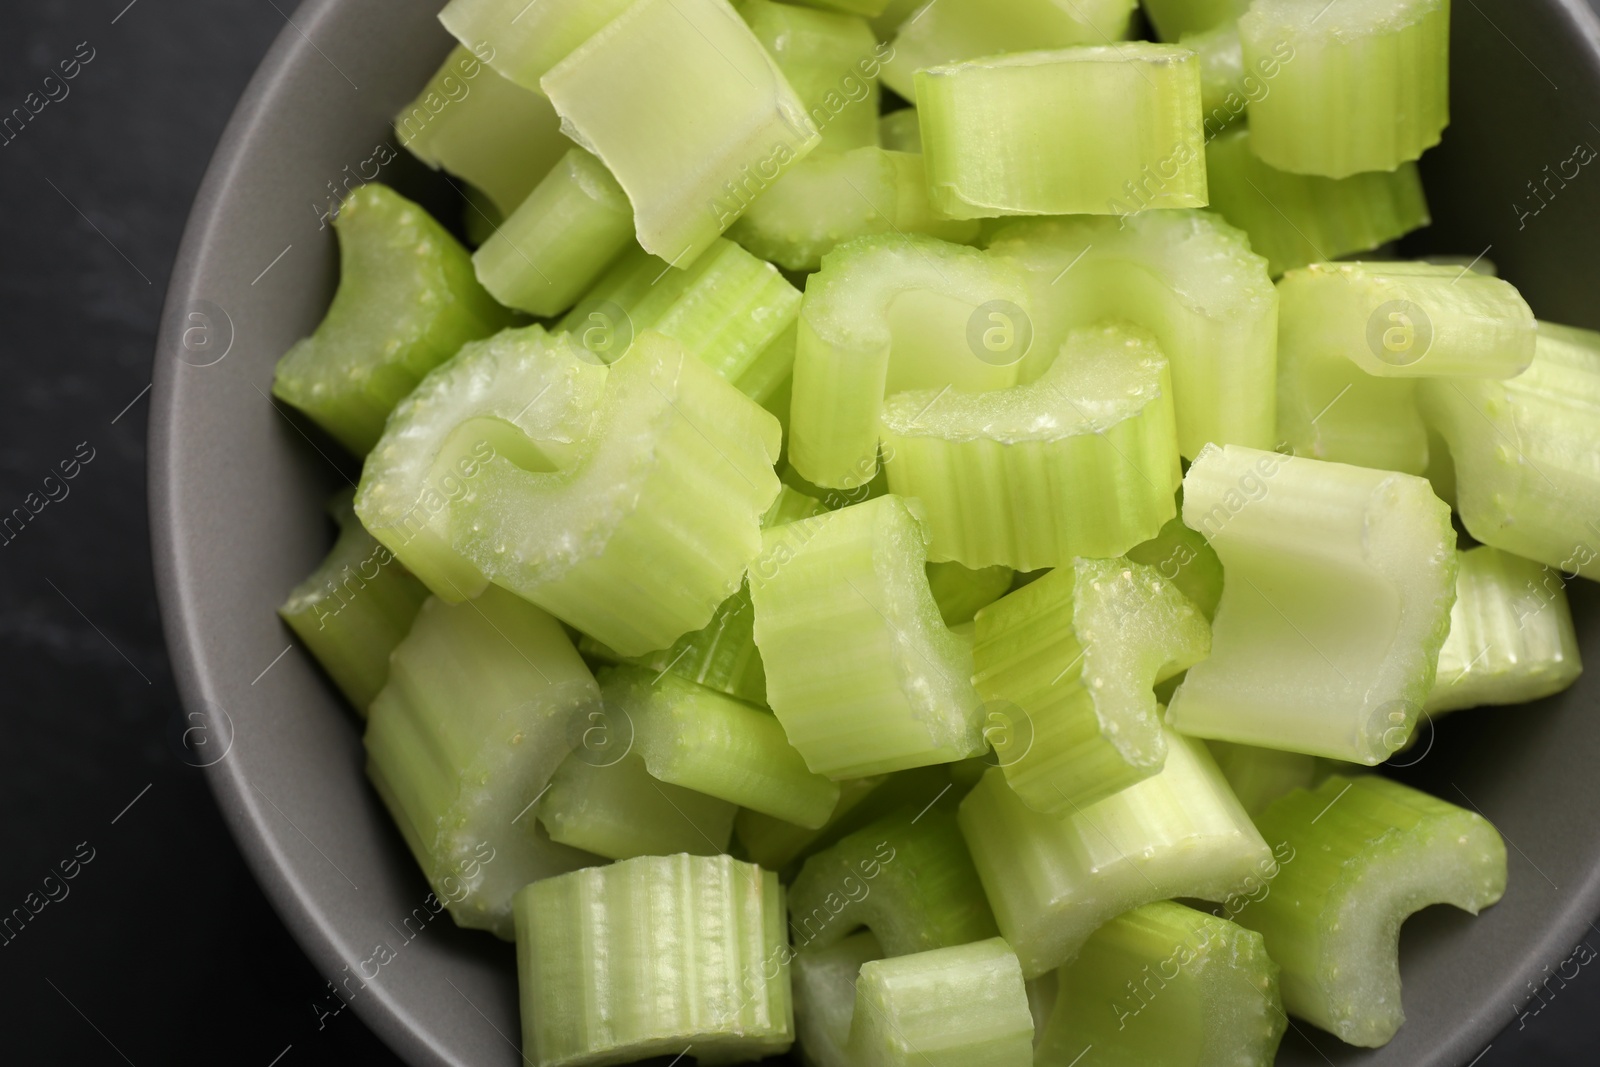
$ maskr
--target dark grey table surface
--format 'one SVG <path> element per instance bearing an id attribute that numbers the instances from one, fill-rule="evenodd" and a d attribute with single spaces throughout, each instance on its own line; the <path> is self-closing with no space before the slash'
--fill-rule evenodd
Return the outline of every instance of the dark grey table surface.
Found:
<path id="1" fill-rule="evenodd" d="M 0 513 L 48 501 L 19 533 L 0 535 L 0 913 L 49 899 L 21 930 L 0 931 L 0 1061 L 9 1064 L 397 1064 L 351 1012 L 327 1016 L 326 983 L 290 939 L 245 868 L 198 771 L 181 759 L 179 712 L 156 613 L 146 521 L 144 461 L 150 365 L 162 298 L 187 211 L 215 142 L 250 73 L 294 10 L 290 0 L 34 0 L 0 10 L 0 115 L 37 93 L 54 97 L 24 128 L 0 133 Z M 1600 1059 L 1600 980 L 1585 970 L 1536 1013 L 1514 1019 L 1478 1061 L 1481 1066 L 1587 1067 Z M 77 59 L 77 76 L 67 83 L 43 81 L 63 60 Z M 44 480 L 76 458 L 76 478 Z"/>

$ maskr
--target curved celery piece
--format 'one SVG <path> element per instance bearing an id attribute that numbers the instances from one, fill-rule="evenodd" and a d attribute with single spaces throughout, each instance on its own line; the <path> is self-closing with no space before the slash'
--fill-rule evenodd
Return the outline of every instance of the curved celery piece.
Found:
<path id="1" fill-rule="evenodd" d="M 826 824 L 821 829 L 809 829 L 743 809 L 735 821 L 735 834 L 746 858 L 766 868 L 779 871 L 786 883 L 799 873 L 799 862 L 837 842 L 842 838 L 911 804 L 918 810 L 949 795 L 951 765 L 939 765 L 882 775 L 840 781 L 840 798 Z"/>
<path id="2" fill-rule="evenodd" d="M 981 942 L 863 963 L 859 975 L 847 1049 L 852 1067 L 1031 1067 L 1033 1060 L 1033 1021 L 1017 956 L 1002 938 L 992 938 Z"/>
<path id="3" fill-rule="evenodd" d="M 1129 550 L 1126 556 L 1132 561 L 1153 568 L 1161 578 L 1171 583 L 1209 619 L 1213 618 L 1222 593 L 1223 574 L 1222 563 L 1203 535 L 1185 525 L 1179 515 L 1167 523 L 1155 537 Z"/>
<path id="4" fill-rule="evenodd" d="M 920 154 L 923 150 L 918 113 L 914 107 L 907 107 L 882 115 L 879 121 L 879 141 L 886 150 Z"/>
<path id="5" fill-rule="evenodd" d="M 862 964 L 883 958 L 882 950 L 872 932 L 866 931 L 852 936 L 828 948 L 796 954 L 791 964 L 797 1043 L 804 1063 L 812 1067 L 854 1067 L 848 1055 L 848 1040 L 854 1011 L 856 983 Z"/>
<path id="6" fill-rule="evenodd" d="M 753 635 L 754 613 L 747 585 L 718 607 L 706 627 L 683 635 L 669 648 L 640 656 L 624 657 L 587 635 L 580 638 L 578 648 L 586 657 L 606 663 L 626 663 L 649 670 L 652 674 L 669 672 L 708 688 L 751 704 L 764 705 L 766 701 L 765 673 Z"/>
<path id="7" fill-rule="evenodd" d="M 1419 383 L 1419 401 L 1428 424 L 1447 440 L 1456 475 L 1457 507 L 1467 531 L 1479 541 L 1592 580 L 1600 580 L 1600 333 L 1540 322 L 1535 360 L 1523 375 L 1503 381 L 1484 379 L 1442 379 Z"/>
<path id="8" fill-rule="evenodd" d="M 1008 729 L 990 733 L 996 758 L 1010 787 L 1033 810 L 1059 815 L 1075 811 L 1160 772 L 1168 752 L 1153 687 L 1205 658 L 1210 648 L 1210 627 L 1198 608 L 1153 569 L 1123 558 L 1108 560 L 1075 559 L 978 613 L 974 650 L 974 685 L 990 710 L 998 709 Z"/>
<path id="9" fill-rule="evenodd" d="M 878 465 L 879 413 L 884 395 L 921 388 L 979 392 L 1010 387 L 1017 381 L 1017 347 L 1022 341 L 1014 308 L 1027 315 L 1029 296 L 1016 269 L 979 251 L 921 235 L 868 236 L 841 245 L 823 258 L 821 271 L 809 280 L 801 311 L 795 362 L 789 458 L 796 470 L 809 481 L 828 488 L 849 489 L 871 481 Z M 985 307 L 1000 315 L 1011 331 L 1004 348 L 979 352 L 971 339 L 975 322 L 981 339 L 991 322 Z"/>
<path id="10" fill-rule="evenodd" d="M 1279 994 L 1279 968 L 1268 955 L 1261 936 L 1230 921 L 1165 900 L 1143 906 L 1107 922 L 1088 939 L 1076 960 L 1059 971 L 1058 996 L 1033 1061 L 1040 1067 L 1066 1067 L 1088 1047 L 1097 1049 L 1094 1062 L 1109 1067 L 1271 1067 L 1287 1025 Z"/>
<path id="11" fill-rule="evenodd" d="M 878 12 L 862 12 L 849 5 L 819 4 L 812 7 L 835 7 L 830 12 L 765 0 L 741 0 L 738 11 L 776 63 L 823 136 L 818 151 L 837 152 L 879 144 L 877 130 L 881 94 L 877 80 L 879 44 L 870 26 L 861 15 Z"/>
<path id="12" fill-rule="evenodd" d="M 1325 0 L 1256 0 L 1238 22 L 1246 67 L 1273 58 L 1286 42 L 1294 59 L 1283 63 L 1268 92 L 1249 105 L 1254 150 L 1270 165 L 1288 172 L 1342 178 L 1359 172 L 1392 170 L 1437 144 L 1448 121 L 1449 0 L 1347 0 L 1329 7 Z"/>
<path id="13" fill-rule="evenodd" d="M 296 343 L 277 363 L 272 394 L 302 411 L 355 455 L 365 455 L 378 441 L 391 410 L 429 373 L 466 343 L 490 335 L 509 322 L 509 315 L 477 283 L 467 251 L 420 207 L 380 183 L 368 183 L 349 195 L 333 223 L 339 238 L 341 269 L 340 282 L 326 316 L 311 336 Z"/>
<path id="14" fill-rule="evenodd" d="M 1274 432 L 1278 302 L 1264 259 L 1250 251 L 1246 236 L 1213 214 L 1194 211 L 1160 211 L 1135 213 L 1120 219 L 1086 217 L 1014 222 L 1002 227 L 990 242 L 990 253 L 1015 262 L 1028 273 L 1034 343 L 1021 375 L 1025 382 L 1042 376 L 1070 330 L 1113 318 L 1129 321 L 1153 333 L 1171 368 L 1179 446 L 1182 456 L 1192 459 L 1206 443 L 1232 443 L 1269 448 L 1278 442 Z"/>
<path id="15" fill-rule="evenodd" d="M 1272 802 L 1296 789 L 1311 788 L 1324 776 L 1319 758 L 1305 754 L 1211 740 L 1207 747 L 1242 806 L 1254 820 Z"/>
<path id="16" fill-rule="evenodd" d="M 1186 36 L 1231 24 L 1248 9 L 1250 0 L 1143 0 L 1142 6 L 1159 39 L 1163 41 L 1177 41 Z"/>
<path id="17" fill-rule="evenodd" d="M 789 889 L 790 928 L 798 952 L 827 948 L 864 925 L 875 934 L 886 956 L 892 957 L 978 941 L 996 935 L 995 921 L 953 813 L 943 807 L 930 807 L 921 813 L 911 806 L 868 825 L 809 858 Z"/>
<path id="18" fill-rule="evenodd" d="M 1270 840 L 1287 842 L 1294 858 L 1282 864 L 1268 894 L 1242 908 L 1235 921 L 1264 935 L 1268 952 L 1282 968 L 1282 1000 L 1288 1011 L 1358 1047 L 1379 1047 L 1392 1038 L 1403 1021 L 1397 942 L 1402 921 L 1424 907 L 1445 902 L 1474 914 L 1500 900 L 1506 886 L 1507 856 L 1500 834 L 1481 816 L 1374 774 L 1353 778 L 1331 776 L 1314 790 L 1298 790 L 1272 804 L 1259 818 L 1261 830 Z"/>
<path id="19" fill-rule="evenodd" d="M 953 559 L 971 567 L 999 565 L 1027 571 L 1062 565 L 1075 556 L 1112 557 L 1155 535 L 1175 513 L 1174 494 L 1181 481 L 1169 367 L 1152 338 L 1142 331 L 1109 324 L 1072 332 L 1045 378 L 1009 389 L 979 394 L 927 390 L 895 394 L 884 403 L 880 418 L 891 492 L 920 501 L 934 559 Z"/>
<path id="20" fill-rule="evenodd" d="M 1456 602 L 1452 610 L 1450 633 L 1440 651 L 1436 681 L 1424 709 L 1433 714 L 1479 706 L 1526 703 L 1567 689 L 1582 672 L 1582 664 L 1563 581 L 1552 569 L 1487 545 L 1460 552 Z"/>
<path id="21" fill-rule="evenodd" d="M 475 0 L 451 0 L 438 15 L 441 23 L 465 46 L 487 55 L 489 64 L 506 79 L 528 90 L 539 92 L 541 77 L 634 4 L 634 0 Z"/>
<path id="22" fill-rule="evenodd" d="M 940 212 L 955 219 L 1011 215 L 1088 214 L 1124 215 L 1146 209 L 1203 207 L 1207 203 L 1204 137 L 1200 114 L 1200 63 L 1195 54 L 1180 46 L 1137 42 L 1000 55 L 917 71 L 916 96 L 932 203 Z"/>
<path id="23" fill-rule="evenodd" d="M 1296 456 L 1418 475 L 1427 471 L 1433 451 L 1418 404 L 1416 379 L 1382 378 L 1368 374 L 1340 350 L 1303 335 L 1283 338 L 1278 351 L 1278 428 L 1283 441 Z"/>
<path id="24" fill-rule="evenodd" d="M 1414 163 L 1404 163 L 1391 172 L 1362 173 L 1341 179 L 1292 174 L 1272 168 L 1253 153 L 1248 129 L 1231 130 L 1209 141 L 1206 150 L 1211 209 L 1248 233 L 1252 249 L 1266 257 L 1273 277 L 1288 270 L 1377 248 L 1431 222 L 1419 172 Z"/>
<path id="25" fill-rule="evenodd" d="M 623 860 L 645 855 L 718 855 L 727 850 L 738 805 L 660 780 L 650 774 L 641 755 L 631 751 L 618 760 L 599 749 L 581 749 L 568 756 L 554 774 L 534 813 L 553 841 L 610 859 Z"/>
<path id="26" fill-rule="evenodd" d="M 613 21 L 542 77 L 540 82 L 573 137 L 605 163 L 632 201 L 639 245 L 680 269 L 692 264 L 745 209 L 791 165 L 811 152 L 821 139 L 802 102 L 747 25 L 725 0 L 637 0 Z"/>
<path id="27" fill-rule="evenodd" d="M 599 690 L 559 624 L 539 609 L 503 591 L 490 589 L 475 601 L 455 606 L 429 599 L 392 657 L 388 681 L 370 706 L 365 737 L 368 774 L 439 899 L 446 902 L 457 924 L 512 937 L 511 896 L 528 882 L 583 866 L 594 858 L 543 839 L 525 812 L 581 736 L 590 713 L 599 708 Z"/>
<path id="28" fill-rule="evenodd" d="M 979 754 L 984 749 L 977 696 L 971 688 L 971 644 L 945 627 L 926 580 L 923 528 L 900 497 L 887 496 L 765 532 L 762 555 L 750 566 L 750 585 L 755 611 L 755 636 L 766 669 L 768 700 L 791 741 L 812 771 L 835 778 L 850 778 L 952 761 Z"/>
<path id="29" fill-rule="evenodd" d="M 624 1064 L 693 1049 L 700 1062 L 723 1063 L 755 1060 L 784 1051 L 793 1043 L 794 1025 L 781 887 L 774 874 L 730 858 L 679 855 L 638 858 L 536 882 L 516 896 L 517 958 L 524 1052 L 536 1067 Z"/>
<path id="30" fill-rule="evenodd" d="M 1450 512 L 1421 477 L 1231 447 L 1206 449 L 1189 469 L 1184 488 L 1184 522 L 1207 536 L 1226 568 L 1227 579 L 1214 623 L 1211 657 L 1191 668 L 1169 705 L 1168 722 L 1190 735 L 1320 755 L 1373 766 L 1386 759 L 1406 743 L 1434 680 L 1437 656 L 1449 629 L 1457 566 Z"/>
<path id="31" fill-rule="evenodd" d="M 973 570 L 955 562 L 928 563 L 926 568 L 931 592 L 939 608 L 941 616 L 947 626 L 955 626 L 971 621 L 978 611 L 1004 596 L 1010 589 L 1015 574 L 1010 568 L 996 566 Z"/>
<path id="32" fill-rule="evenodd" d="M 1258 874 L 1273 869 L 1272 854 L 1201 743 L 1168 730 L 1168 758 L 1160 773 L 1061 819 L 1027 807 L 1007 783 L 1001 769 L 991 769 L 960 805 L 959 822 L 1002 933 L 1017 950 L 1026 976 L 1035 978 L 1074 958 L 1089 935 L 1108 920 L 1142 904 L 1179 896 L 1221 901 Z"/>

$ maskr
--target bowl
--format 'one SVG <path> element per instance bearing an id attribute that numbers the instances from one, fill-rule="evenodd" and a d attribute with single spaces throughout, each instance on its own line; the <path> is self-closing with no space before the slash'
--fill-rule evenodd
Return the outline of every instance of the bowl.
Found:
<path id="1" fill-rule="evenodd" d="M 364 774 L 359 724 L 274 614 L 287 591 L 312 570 L 331 541 L 322 502 L 359 468 L 269 396 L 275 360 L 320 321 L 337 280 L 336 240 L 324 221 L 332 195 L 375 176 L 435 209 L 449 211 L 451 190 L 400 150 L 387 121 L 423 84 L 453 44 L 435 19 L 441 0 L 310 0 L 298 10 L 250 83 L 216 152 L 189 221 L 169 291 L 155 363 L 150 465 L 153 541 L 162 617 L 185 709 L 176 734 L 189 761 L 203 766 L 237 842 L 283 920 L 329 983 L 318 1012 L 352 1010 L 412 1065 L 507 1067 L 520 1062 L 513 949 L 486 936 L 459 930 L 427 906 L 429 889 Z M 1408 780 L 1491 818 L 1510 845 L 1510 887 L 1503 901 L 1477 919 L 1440 907 L 1414 917 L 1401 935 L 1406 1024 L 1386 1049 L 1360 1052 L 1295 1021 L 1279 1064 L 1363 1063 L 1378 1067 L 1450 1067 L 1470 1062 L 1573 949 L 1600 908 L 1600 785 L 1589 756 L 1600 749 L 1600 671 L 1560 696 L 1528 707 L 1459 712 L 1404 755 Z M 1488 256 L 1546 319 L 1600 328 L 1591 267 L 1600 238 L 1600 168 L 1587 172 L 1600 131 L 1586 116 L 1600 97 L 1600 23 L 1581 0 L 1467 0 L 1454 11 L 1453 125 L 1423 162 L 1435 223 L 1406 249 Z M 1600 592 L 1581 580 L 1570 589 L 1585 654 L 1600 665 Z"/>

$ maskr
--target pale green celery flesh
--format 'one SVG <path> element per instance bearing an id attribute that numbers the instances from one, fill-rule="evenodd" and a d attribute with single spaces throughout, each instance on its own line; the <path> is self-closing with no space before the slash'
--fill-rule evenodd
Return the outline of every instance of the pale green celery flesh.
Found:
<path id="1" fill-rule="evenodd" d="M 930 557 L 975 567 L 1004 566 L 1026 571 L 1063 565 L 1075 556 L 1113 557 L 1156 535 L 1175 512 L 1174 494 L 1181 480 L 1169 366 L 1149 334 L 1117 324 L 1072 332 L 1044 378 L 1009 389 L 977 394 L 929 389 L 892 395 L 883 405 L 880 420 L 891 492 L 919 500 L 930 535 Z"/>
<path id="2" fill-rule="evenodd" d="M 1161 578 L 1171 583 L 1209 619 L 1213 617 L 1222 592 L 1224 575 L 1221 562 L 1202 534 L 1185 526 L 1180 515 L 1167 523 L 1154 538 L 1130 549 L 1127 554 L 1129 560 L 1153 568 Z"/>
<path id="3" fill-rule="evenodd" d="M 1226 920 L 1169 901 L 1142 906 L 1105 924 L 1088 939 L 1076 960 L 1059 971 L 1058 996 L 1035 1057 L 1036 1067 L 1066 1067 L 1087 1048 L 1096 1049 L 1094 1062 L 1109 1067 L 1271 1067 L 1287 1025 L 1279 993 L 1279 968 L 1268 955 L 1261 935 Z"/>
<path id="4" fill-rule="evenodd" d="M 617 759 L 599 746 L 579 748 L 559 766 L 534 813 L 553 841 L 611 859 L 622 860 L 647 855 L 714 855 L 726 852 L 738 806 L 653 777 L 639 753 L 630 752 Z M 626 732 L 620 721 L 598 720 L 596 724 Z"/>
<path id="5" fill-rule="evenodd" d="M 815 149 L 821 138 L 804 105 L 750 29 L 724 0 L 636 0 L 617 18 L 542 77 L 539 85 L 554 103 L 567 131 L 607 165 L 633 203 L 638 241 L 645 250 L 680 268 L 690 266 L 741 213 L 794 163 Z"/>
<path id="6" fill-rule="evenodd" d="M 971 687 L 971 643 L 945 627 L 927 581 L 925 536 L 920 524 L 900 497 L 888 496 L 766 531 L 762 555 L 750 566 L 749 579 L 755 611 L 755 637 L 766 669 L 768 702 L 812 771 L 839 779 L 954 761 L 983 751 L 978 697 Z"/>
<path id="7" fill-rule="evenodd" d="M 928 563 L 926 568 L 931 590 L 946 626 L 955 626 L 971 621 L 978 611 L 1004 596 L 1010 589 L 1015 572 L 1008 568 L 995 566 L 974 570 L 955 562 Z"/>
<path id="8" fill-rule="evenodd" d="M 1139 905 L 1179 896 L 1221 901 L 1275 867 L 1274 857 L 1200 742 L 1167 731 L 1168 756 L 1161 773 L 1062 818 L 1033 811 L 1020 800 L 998 768 L 990 770 L 961 804 L 959 821 L 1003 936 L 1017 949 L 1026 977 L 1038 977 L 1075 957 L 1084 942 L 1102 923 Z"/>
<path id="9" fill-rule="evenodd" d="M 1572 685 L 1583 669 L 1563 580 L 1556 570 L 1485 545 L 1461 553 L 1450 632 L 1440 652 L 1435 684 L 1424 708 L 1432 714 L 1484 705 L 1523 704 L 1561 691 Z"/>
<path id="10" fill-rule="evenodd" d="M 1499 834 L 1483 817 L 1387 779 L 1372 774 L 1355 778 L 1332 776 L 1314 790 L 1298 790 L 1275 802 L 1258 819 L 1266 839 L 1286 843 L 1288 852 L 1268 894 L 1240 910 L 1235 921 L 1262 934 L 1271 957 L 1282 967 L 1282 995 L 1286 1010 L 1356 1046 L 1379 1047 L 1393 1037 L 1403 1020 L 1398 955 L 1399 928 L 1405 919 L 1424 907 L 1445 902 L 1474 914 L 1502 898 L 1506 883 L 1506 848 Z"/>
<path id="11" fill-rule="evenodd" d="M 1443 379 L 1419 385 L 1420 403 L 1429 425 L 1447 440 L 1456 475 L 1457 508 L 1468 531 L 1478 541 L 1591 580 L 1600 580 L 1600 333 L 1540 322 L 1535 360 L 1523 375 L 1504 381 L 1481 379 Z"/>
<path id="12" fill-rule="evenodd" d="M 1284 335 L 1278 348 L 1278 430 L 1283 442 L 1296 456 L 1418 475 L 1425 473 L 1434 454 L 1417 400 L 1417 383 L 1414 379 L 1376 377 L 1365 372 L 1339 350 L 1321 346 L 1308 337 L 1305 344 Z"/>
<path id="13" fill-rule="evenodd" d="M 1340 178 L 1360 172 L 1392 170 L 1437 143 L 1448 120 L 1449 0 L 1344 0 L 1329 11 L 1324 0 L 1257 0 L 1238 22 L 1246 66 L 1271 58 L 1287 44 L 1292 51 L 1266 93 L 1249 106 L 1254 149 L 1270 165 L 1289 172 Z"/>
<path id="14" fill-rule="evenodd" d="M 1200 65 L 1202 124 L 1208 144 L 1235 121 L 1241 120 L 1247 110 L 1248 98 L 1243 95 L 1246 86 L 1242 49 L 1235 21 L 1231 20 L 1204 31 L 1186 33 L 1179 42 L 1181 46 L 1195 52 Z"/>
<path id="15" fill-rule="evenodd" d="M 1400 749 L 1408 739 L 1434 682 L 1437 656 L 1449 627 L 1457 564 L 1450 512 L 1421 477 L 1232 447 L 1204 451 L 1185 476 L 1184 522 L 1207 536 L 1226 570 L 1226 585 L 1214 620 L 1211 658 L 1191 668 L 1169 705 L 1168 722 L 1187 734 L 1376 765 Z"/>
<path id="16" fill-rule="evenodd" d="M 765 673 L 753 635 L 754 614 L 747 585 L 718 607 L 706 627 L 682 636 L 669 648 L 640 656 L 624 657 L 589 636 L 580 637 L 578 648 L 586 657 L 606 663 L 626 663 L 657 673 L 669 672 L 745 702 L 758 705 L 767 703 Z"/>
<path id="17" fill-rule="evenodd" d="M 1116 219 L 1095 217 L 1018 221 L 1003 226 L 990 241 L 990 253 L 1025 270 L 1030 294 L 1034 345 L 1020 372 L 1023 382 L 1043 376 L 1071 329 L 1095 325 L 1105 319 L 1127 320 L 1152 333 L 1170 364 L 1180 453 L 1191 460 L 1206 443 L 1233 443 L 1265 448 L 1275 445 L 1276 356 L 1278 340 L 1278 295 L 1271 283 L 1265 260 L 1250 251 L 1245 235 L 1210 213 L 1194 211 L 1151 211 Z"/>
<path id="18" fill-rule="evenodd" d="M 796 954 L 791 964 L 797 1042 L 804 1062 L 811 1067 L 854 1067 L 849 1058 L 847 1046 L 854 1009 L 856 983 L 862 964 L 884 958 L 881 948 L 871 932 L 862 932 L 826 949 Z"/>
<path id="19" fill-rule="evenodd" d="M 1108 214 L 1122 216 L 1147 209 L 1204 207 L 1207 197 L 1199 57 L 1185 48 L 1142 42 L 1115 45 L 1097 43 L 1091 46 L 1010 54 L 923 69 L 916 74 L 916 99 L 927 164 L 928 187 L 935 209 L 952 218 L 977 218 L 1016 215 Z"/>
<path id="20" fill-rule="evenodd" d="M 559 624 L 539 609 L 503 591 L 490 589 L 475 601 L 455 606 L 430 599 L 392 655 L 388 681 L 371 705 L 366 730 L 367 771 L 437 895 L 460 925 L 512 937 L 511 896 L 526 883 L 594 862 L 587 854 L 553 844 L 539 832 L 526 810 L 582 735 L 590 713 L 599 708 L 599 690 Z"/>
<path id="21" fill-rule="evenodd" d="M 1207 746 L 1240 803 L 1254 820 L 1272 802 L 1296 789 L 1311 788 L 1323 775 L 1319 758 L 1305 754 L 1211 740 Z"/>
<path id="22" fill-rule="evenodd" d="M 451 0 L 439 14 L 440 21 L 464 46 L 477 50 L 506 80 L 538 93 L 542 76 L 631 6 L 635 0 L 539 0 L 535 4 L 522 0 Z"/>
<path id="23" fill-rule="evenodd" d="M 428 374 L 466 343 L 490 335 L 509 321 L 509 315 L 478 285 L 467 250 L 421 208 L 380 183 L 368 183 L 346 197 L 333 224 L 340 241 L 340 283 L 326 315 L 312 336 L 297 343 L 278 361 L 272 394 L 302 411 L 355 455 L 365 455 L 378 441 L 391 410 Z"/>
<path id="24" fill-rule="evenodd" d="M 833 11 L 820 11 L 767 0 L 741 0 L 739 12 L 776 63 L 822 135 L 819 152 L 839 152 L 878 144 L 877 127 L 881 95 L 877 80 L 881 53 L 877 39 L 857 6 L 814 5 L 837 8 Z"/>
<path id="25" fill-rule="evenodd" d="M 516 905 L 519 985 L 524 1052 L 536 1067 L 563 1067 L 631 1063 L 658 1055 L 679 1055 L 689 1046 L 700 1062 L 735 1062 L 779 1054 L 793 1044 L 794 1026 L 782 889 L 775 875 L 729 857 L 641 857 L 534 883 L 518 894 Z"/>
<path id="26" fill-rule="evenodd" d="M 879 121 L 879 139 L 883 148 L 893 151 L 921 154 L 923 149 L 918 113 L 914 107 L 908 107 L 883 115 Z"/>
<path id="27" fill-rule="evenodd" d="M 1143 7 L 1160 40 L 1175 41 L 1188 34 L 1209 30 L 1233 22 L 1249 8 L 1249 0 L 1143 0 Z"/>
<path id="28" fill-rule="evenodd" d="M 1160 772 L 1168 751 L 1153 686 L 1204 659 L 1210 648 L 1210 627 L 1199 609 L 1151 568 L 1125 560 L 1074 560 L 978 613 L 974 651 L 974 683 L 994 728 L 988 734 L 1008 785 L 1032 809 L 1057 815 L 1069 814 Z"/>

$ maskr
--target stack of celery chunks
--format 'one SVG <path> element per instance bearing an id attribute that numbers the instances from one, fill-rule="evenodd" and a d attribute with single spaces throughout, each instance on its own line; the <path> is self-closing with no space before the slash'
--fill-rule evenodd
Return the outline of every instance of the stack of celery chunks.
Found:
<path id="1" fill-rule="evenodd" d="M 455 921 L 517 942 L 525 1059 L 536 1067 L 628 1063 L 659 1055 L 738 1063 L 795 1050 L 814 1067 L 1069 1067 L 1269 1065 L 1292 1016 L 1356 1046 L 1383 1046 L 1402 1025 L 1397 933 L 1407 915 L 1439 902 L 1477 913 L 1505 891 L 1506 847 L 1487 819 L 1380 773 L 1431 719 L 1460 708 L 1521 704 L 1564 690 L 1581 671 L 1565 583 L 1600 578 L 1600 333 L 1542 322 L 1486 260 L 1399 261 L 1389 243 L 1430 222 L 1416 161 L 1447 126 L 1448 0 L 1130 0 L 451 0 L 439 18 L 461 43 L 395 124 L 399 138 L 463 194 L 462 225 L 444 225 L 382 184 L 356 189 L 337 213 L 343 277 L 324 323 L 280 360 L 274 391 L 365 462 L 358 491 L 334 502 L 338 544 L 280 612 L 364 718 L 369 776 Z"/>

